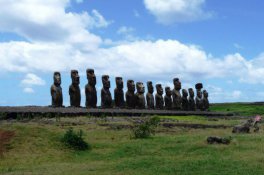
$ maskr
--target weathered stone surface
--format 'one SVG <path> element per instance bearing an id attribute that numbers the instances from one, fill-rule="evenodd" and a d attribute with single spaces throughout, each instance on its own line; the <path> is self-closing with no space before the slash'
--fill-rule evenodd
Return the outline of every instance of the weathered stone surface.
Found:
<path id="1" fill-rule="evenodd" d="M 85 104 L 87 108 L 96 108 L 97 104 L 97 91 L 95 86 L 96 84 L 96 77 L 94 73 L 94 70 L 92 69 L 87 69 L 86 71 L 88 82 L 89 83 L 85 86 L 86 102 Z"/>
<path id="2" fill-rule="evenodd" d="M 157 84 L 156 86 L 156 90 L 157 92 L 155 96 L 155 101 L 156 103 L 155 108 L 158 109 L 163 109 L 164 107 L 164 102 L 162 94 L 163 96 L 163 89 L 161 84 Z"/>
<path id="3" fill-rule="evenodd" d="M 133 80 L 128 80 L 127 83 L 127 89 L 128 89 L 126 93 L 126 102 L 127 108 L 134 109 L 135 107 L 135 105 L 136 101 L 134 91 L 135 93 L 135 85 Z"/>
<path id="4" fill-rule="evenodd" d="M 201 110 L 202 111 L 203 110 L 203 106 L 202 93 L 201 88 L 202 90 L 203 86 L 202 83 L 198 83 L 195 85 L 196 91 L 196 99 L 195 97 L 196 108 L 197 110 Z"/>
<path id="5" fill-rule="evenodd" d="M 63 97 L 61 85 L 61 76 L 60 72 L 54 72 L 53 78 L 54 82 L 50 89 L 50 91 L 52 99 L 52 107 L 62 107 L 63 105 Z"/>
<path id="6" fill-rule="evenodd" d="M 172 92 L 170 88 L 171 87 L 165 87 L 165 94 L 164 98 L 165 104 L 165 109 L 170 110 L 172 109 Z"/>
<path id="7" fill-rule="evenodd" d="M 180 92 L 181 87 L 181 83 L 179 79 L 180 78 L 175 78 L 173 79 L 174 87 L 174 88 L 172 92 L 173 102 L 173 108 L 177 110 L 180 110 L 182 106 L 182 98 Z"/>
<path id="8" fill-rule="evenodd" d="M 125 106 L 124 96 L 123 85 L 123 81 L 122 77 L 116 77 L 116 87 L 114 91 L 114 97 L 115 103 L 115 107 L 120 108 L 124 108 Z"/>
<path id="9" fill-rule="evenodd" d="M 109 88 L 110 90 L 110 85 L 109 76 L 107 75 L 103 75 L 102 77 L 102 81 L 103 87 L 101 91 L 101 107 L 104 108 L 111 108 L 112 106 L 112 98 Z"/>
<path id="10" fill-rule="evenodd" d="M 188 99 L 189 107 L 190 112 L 191 111 L 195 111 L 196 106 L 195 108 L 194 92 L 192 88 L 190 88 L 188 89 L 189 95 Z"/>
<path id="11" fill-rule="evenodd" d="M 203 100 L 202 98 L 203 102 L 203 108 L 206 112 L 207 111 L 209 110 L 209 106 L 208 93 L 206 90 L 203 90 Z"/>
<path id="12" fill-rule="evenodd" d="M 80 80 L 80 76 L 79 78 L 78 71 L 76 70 L 71 70 L 71 75 L 72 83 L 69 88 L 70 102 L 70 106 L 73 107 L 80 107 L 81 98 L 80 87 L 79 88 Z"/>
<path id="13" fill-rule="evenodd" d="M 189 110 L 188 93 L 186 89 L 182 89 L 182 110 L 187 111 Z"/>
<path id="14" fill-rule="evenodd" d="M 145 109 L 145 104 L 146 106 L 145 101 L 145 96 L 144 98 L 145 89 L 144 84 L 141 82 L 137 82 L 136 86 L 137 90 L 137 93 L 135 94 L 136 100 L 136 108 L 141 109 Z"/>
<path id="15" fill-rule="evenodd" d="M 154 109 L 154 98 L 153 94 L 154 90 L 153 85 L 151 81 L 148 81 L 147 84 L 148 91 L 146 95 L 147 104 L 147 108 L 150 109 Z"/>
<path id="16" fill-rule="evenodd" d="M 216 136 L 209 136 L 207 139 L 207 143 L 210 144 L 230 144 L 231 140 L 231 136 L 230 138 L 224 138 Z"/>

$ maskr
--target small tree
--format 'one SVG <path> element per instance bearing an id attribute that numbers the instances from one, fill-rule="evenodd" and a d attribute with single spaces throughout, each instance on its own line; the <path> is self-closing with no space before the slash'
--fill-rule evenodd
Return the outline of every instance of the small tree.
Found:
<path id="1" fill-rule="evenodd" d="M 146 120 L 142 123 L 132 128 L 133 137 L 137 139 L 138 138 L 146 138 L 150 137 L 150 136 L 155 134 L 155 130 L 159 124 L 160 123 L 160 119 L 157 117 L 153 117 L 151 118 Z"/>
<path id="2" fill-rule="evenodd" d="M 80 132 L 75 133 L 72 128 L 69 128 L 64 135 L 61 141 L 62 141 L 62 143 L 66 146 L 75 150 L 86 150 L 90 148 L 90 145 L 86 142 L 84 141 L 82 135 L 83 137 L 83 131 L 81 130 L 78 131 Z"/>

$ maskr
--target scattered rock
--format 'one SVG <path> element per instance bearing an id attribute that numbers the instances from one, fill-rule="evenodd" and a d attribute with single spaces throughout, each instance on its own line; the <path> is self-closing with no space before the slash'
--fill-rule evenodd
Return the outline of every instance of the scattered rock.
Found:
<path id="1" fill-rule="evenodd" d="M 207 139 L 207 143 L 210 144 L 230 144 L 231 140 L 231 137 L 227 138 L 225 138 L 214 136 L 209 136 Z"/>

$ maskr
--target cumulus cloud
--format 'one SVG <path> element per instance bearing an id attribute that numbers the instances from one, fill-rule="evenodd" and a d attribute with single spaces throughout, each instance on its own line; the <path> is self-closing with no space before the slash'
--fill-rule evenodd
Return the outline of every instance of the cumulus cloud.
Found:
<path id="1" fill-rule="evenodd" d="M 213 15 L 209 12 L 204 11 L 202 7 L 205 3 L 206 0 L 144 0 L 144 3 L 147 10 L 156 17 L 157 21 L 158 22 L 162 24 L 168 24 L 184 22 L 190 22 L 209 18 Z"/>
<path id="2" fill-rule="evenodd" d="M 38 76 L 32 73 L 28 73 L 25 77 L 21 82 L 22 85 L 31 86 L 36 85 L 40 86 L 45 85 L 45 81 Z"/>
<path id="3" fill-rule="evenodd" d="M 35 92 L 32 88 L 28 87 L 27 87 L 23 89 L 23 92 L 31 94 Z"/>
<path id="4" fill-rule="evenodd" d="M 32 42 L 52 42 L 59 43 L 57 42 L 70 43 L 78 47 L 82 47 L 88 50 L 90 50 L 98 47 L 101 42 L 102 42 L 100 37 L 90 33 L 87 29 L 102 27 L 107 27 L 111 22 L 106 21 L 102 15 L 96 10 L 92 10 L 91 15 L 87 12 L 80 13 L 66 12 L 66 8 L 69 6 L 70 0 L 44 0 L 46 1 L 38 0 L 31 1 L 29 0 L 22 0 L 18 1 L 10 0 L 11 1 L 0 0 L 0 32 L 12 32 L 17 34 Z"/>

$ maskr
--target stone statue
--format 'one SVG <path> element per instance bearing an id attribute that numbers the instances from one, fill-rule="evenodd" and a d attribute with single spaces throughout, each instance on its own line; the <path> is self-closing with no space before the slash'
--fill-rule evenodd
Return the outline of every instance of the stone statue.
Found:
<path id="1" fill-rule="evenodd" d="M 196 90 L 196 94 L 197 92 L 195 100 L 196 105 L 196 109 L 199 110 L 203 111 L 201 110 L 203 110 L 203 105 L 202 94 L 201 89 L 203 88 L 203 84 L 201 83 L 197 83 L 195 86 Z"/>
<path id="2" fill-rule="evenodd" d="M 144 84 L 141 82 L 137 82 L 136 85 L 137 93 L 135 94 L 136 100 L 136 108 L 141 109 L 145 109 L 145 96 L 144 98 L 145 89 Z"/>
<path id="3" fill-rule="evenodd" d="M 96 108 L 97 104 L 97 93 L 95 85 L 96 85 L 96 77 L 94 73 L 94 70 L 92 69 L 87 69 L 86 71 L 88 82 L 89 83 L 85 86 L 86 102 L 85 104 L 87 108 Z"/>
<path id="4" fill-rule="evenodd" d="M 190 88 L 188 89 L 189 93 L 189 99 L 188 97 L 189 109 L 191 111 L 195 111 L 195 103 L 194 96 L 194 92 L 192 88 Z"/>
<path id="5" fill-rule="evenodd" d="M 147 108 L 150 109 L 154 109 L 154 98 L 153 94 L 154 90 L 153 85 L 151 81 L 148 81 L 147 84 L 148 91 L 146 95 L 147 104 Z"/>
<path id="6" fill-rule="evenodd" d="M 71 75 L 72 83 L 69 88 L 70 102 L 70 106 L 73 107 L 80 107 L 81 98 L 80 87 L 79 88 L 80 80 L 80 76 L 79 78 L 78 71 L 76 70 L 71 70 Z"/>
<path id="7" fill-rule="evenodd" d="M 177 110 L 180 110 L 182 106 L 182 98 L 180 92 L 181 87 L 181 83 L 179 79 L 180 78 L 175 78 L 173 79 L 174 87 L 174 88 L 172 92 L 173 102 L 173 108 Z"/>
<path id="8" fill-rule="evenodd" d="M 54 72 L 53 78 L 54 82 L 50 89 L 51 94 L 52 98 L 52 107 L 62 107 L 63 105 L 63 98 L 62 89 L 60 85 L 61 85 L 61 76 L 60 72 Z"/>
<path id="9" fill-rule="evenodd" d="M 172 109 L 172 92 L 170 88 L 171 87 L 165 87 L 165 93 L 166 93 L 164 97 L 165 105 L 165 109 L 170 110 Z"/>
<path id="10" fill-rule="evenodd" d="M 162 94 L 163 96 L 163 89 L 161 84 L 157 84 L 156 86 L 156 90 L 157 92 L 155 96 L 156 107 L 155 105 L 156 109 L 163 109 L 164 107 L 164 102 Z"/>
<path id="11" fill-rule="evenodd" d="M 208 93 L 206 90 L 203 90 L 203 100 L 202 98 L 203 102 L 203 107 L 205 111 L 208 111 L 209 110 L 209 106 Z"/>
<path id="12" fill-rule="evenodd" d="M 111 108 L 112 106 L 112 98 L 109 88 L 110 90 L 110 85 L 109 76 L 107 75 L 103 75 L 102 77 L 102 81 L 103 87 L 101 91 L 101 107 L 104 108 Z"/>
<path id="13" fill-rule="evenodd" d="M 124 108 L 125 106 L 124 96 L 123 85 L 123 81 L 122 77 L 116 77 L 116 87 L 114 91 L 114 97 L 115 103 L 115 107 L 120 108 Z"/>
<path id="14" fill-rule="evenodd" d="M 135 107 L 135 105 L 136 101 L 134 91 L 135 93 L 135 85 L 133 80 L 128 80 L 127 83 L 127 89 L 128 89 L 126 93 L 126 100 L 127 108 L 134 109 Z"/>
<path id="15" fill-rule="evenodd" d="M 188 95 L 188 93 L 186 89 L 182 89 L 182 110 L 187 111 L 189 110 Z"/>

